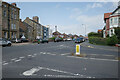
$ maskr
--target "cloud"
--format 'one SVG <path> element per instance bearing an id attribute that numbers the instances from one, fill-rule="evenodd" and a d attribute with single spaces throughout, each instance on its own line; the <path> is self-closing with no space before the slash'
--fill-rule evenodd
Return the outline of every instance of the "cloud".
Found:
<path id="1" fill-rule="evenodd" d="M 86 10 L 92 9 L 95 8 L 100 8 L 104 6 L 100 3 L 94 3 L 92 4 L 93 5 L 89 4 L 86 6 Z M 106 4 L 106 3 L 107 2 L 103 3 Z"/>
<path id="2" fill-rule="evenodd" d="M 94 3 L 91 7 L 92 8 L 102 7 L 102 4 L 98 3 Z"/>
<path id="3" fill-rule="evenodd" d="M 85 34 L 85 27 L 86 25 L 86 31 L 87 33 L 92 32 L 97 32 L 98 29 L 103 29 L 104 25 L 105 25 L 104 22 L 104 17 L 103 19 L 104 15 L 104 14 L 97 15 L 91 16 L 81 14 L 79 15 L 72 15 L 74 14 L 70 15 L 70 18 L 77 21 L 78 23 L 78 24 L 74 26 L 77 26 L 77 27 L 73 29 L 72 30 L 72 31 L 76 30 L 76 31 L 80 30 L 80 32 L 79 33 L 83 35 Z M 84 25 L 82 25 L 83 23 Z M 78 25 L 79 25 L 80 26 L 78 26 Z M 78 30 L 77 28 L 78 27 Z"/>

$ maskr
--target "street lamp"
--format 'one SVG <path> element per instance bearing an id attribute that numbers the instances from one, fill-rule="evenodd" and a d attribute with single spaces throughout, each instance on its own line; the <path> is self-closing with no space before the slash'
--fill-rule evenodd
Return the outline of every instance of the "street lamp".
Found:
<path id="1" fill-rule="evenodd" d="M 85 26 L 85 38 L 86 36 L 86 25 L 85 24 L 81 24 Z"/>

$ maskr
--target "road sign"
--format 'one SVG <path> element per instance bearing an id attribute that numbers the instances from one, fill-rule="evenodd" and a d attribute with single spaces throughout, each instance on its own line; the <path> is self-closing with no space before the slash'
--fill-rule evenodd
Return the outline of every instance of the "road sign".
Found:
<path id="1" fill-rule="evenodd" d="M 80 44 L 76 44 L 76 55 L 80 55 Z"/>

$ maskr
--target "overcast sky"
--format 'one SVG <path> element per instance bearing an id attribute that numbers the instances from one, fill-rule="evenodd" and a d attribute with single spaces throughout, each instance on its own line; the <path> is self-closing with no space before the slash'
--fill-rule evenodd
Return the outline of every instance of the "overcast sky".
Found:
<path id="1" fill-rule="evenodd" d="M 38 16 L 40 19 L 40 23 L 43 25 L 50 25 L 50 27 L 54 32 L 55 28 L 54 30 L 56 24 L 58 27 L 58 31 L 62 33 L 67 33 L 67 34 L 71 33 L 72 34 L 85 35 L 85 27 L 86 25 L 86 29 L 87 33 L 91 32 L 95 32 L 99 29 L 101 29 L 103 28 L 105 24 L 104 23 L 104 13 L 111 12 L 115 10 L 117 6 L 117 3 L 111 2 L 17 2 L 17 6 L 21 9 L 20 12 L 20 17 L 23 21 L 26 17 L 28 17 L 32 18 L 34 16 Z M 83 24 L 85 25 L 82 25 Z"/>

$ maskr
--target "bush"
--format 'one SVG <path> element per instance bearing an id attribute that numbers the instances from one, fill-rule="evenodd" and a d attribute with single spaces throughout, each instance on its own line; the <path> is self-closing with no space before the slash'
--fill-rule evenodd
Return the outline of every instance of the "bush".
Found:
<path id="1" fill-rule="evenodd" d="M 88 37 L 102 37 L 102 33 L 90 32 L 88 35 Z"/>
<path id="2" fill-rule="evenodd" d="M 99 37 L 89 37 L 89 42 L 92 44 L 105 45 L 107 45 L 107 40 L 105 38 Z"/>
<path id="3" fill-rule="evenodd" d="M 107 44 L 112 46 L 118 43 L 118 40 L 116 35 L 112 35 L 114 36 L 107 38 Z"/>

